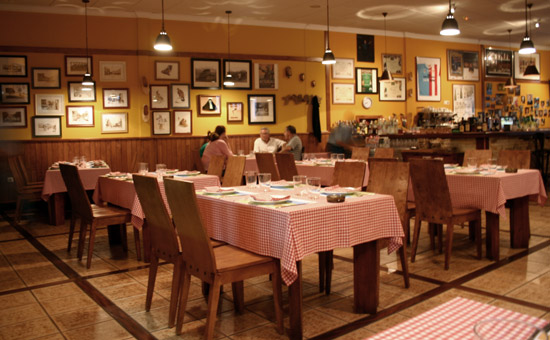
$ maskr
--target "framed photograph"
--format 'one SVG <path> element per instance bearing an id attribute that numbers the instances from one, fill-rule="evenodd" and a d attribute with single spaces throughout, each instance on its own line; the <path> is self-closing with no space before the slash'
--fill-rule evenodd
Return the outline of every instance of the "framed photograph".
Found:
<path id="1" fill-rule="evenodd" d="M 224 89 L 246 89 L 250 90 L 252 88 L 251 65 L 252 65 L 251 61 L 247 60 L 224 60 L 224 69 L 223 73 L 224 77 L 228 71 L 232 76 L 233 81 L 235 86 L 228 87 L 224 86 Z"/>
<path id="2" fill-rule="evenodd" d="M 129 108 L 130 104 L 129 103 L 129 88 L 103 88 L 103 109 L 116 108 Z"/>
<path id="3" fill-rule="evenodd" d="M 340 59 L 336 59 L 336 63 L 332 65 L 332 78 L 335 79 L 354 79 L 354 59 L 342 59 L 338 58 Z"/>
<path id="4" fill-rule="evenodd" d="M 417 101 L 441 101 L 441 73 L 440 58 L 416 57 L 416 91 Z"/>
<path id="5" fill-rule="evenodd" d="M 220 78 L 221 70 L 221 65 L 220 60 L 216 59 L 198 59 L 192 58 L 191 61 L 192 89 L 221 89 L 221 82 Z"/>
<path id="6" fill-rule="evenodd" d="M 89 71 L 90 74 L 93 75 L 93 68 L 92 57 L 80 56 L 65 56 L 65 67 L 66 65 L 65 72 L 66 76 L 82 76 Z"/>
<path id="7" fill-rule="evenodd" d="M 96 102 L 96 89 L 95 82 L 93 86 L 83 86 L 81 82 L 68 82 L 68 89 L 69 97 L 68 102 Z"/>
<path id="8" fill-rule="evenodd" d="M 485 49 L 485 75 L 488 77 L 494 76 L 497 77 L 508 77 L 512 76 L 512 51 L 508 50 Z"/>
<path id="9" fill-rule="evenodd" d="M 111 133 L 128 133 L 128 113 L 102 113 L 101 129 L 102 133 L 106 134 Z"/>
<path id="10" fill-rule="evenodd" d="M 276 123 L 276 110 L 275 95 L 248 95 L 248 120 L 249 124 L 272 124 Z"/>
<path id="11" fill-rule="evenodd" d="M 0 55 L 0 77 L 27 77 L 27 57 L 22 55 L 21 56 L 17 55 Z"/>
<path id="12" fill-rule="evenodd" d="M 171 92 L 172 108 L 190 108 L 190 88 L 189 84 L 171 84 Z"/>
<path id="13" fill-rule="evenodd" d="M 515 53 L 514 58 L 514 65 L 515 65 L 514 69 L 515 79 L 541 80 L 540 75 L 541 70 L 540 65 L 540 54 L 537 53 L 526 55 L 519 54 L 518 52 L 513 52 Z M 539 71 L 539 75 L 524 76 L 525 69 L 530 65 L 534 65 L 537 69 Z"/>
<path id="14" fill-rule="evenodd" d="M 100 61 L 99 63 L 100 73 L 99 77 L 101 82 L 126 82 L 127 79 L 126 74 L 126 61 Z"/>
<path id="15" fill-rule="evenodd" d="M 192 134 L 192 110 L 175 110 L 173 113 L 173 134 Z"/>
<path id="16" fill-rule="evenodd" d="M 278 64 L 268 63 L 254 63 L 254 84 L 255 89 L 262 89 L 271 90 L 278 89 Z"/>
<path id="17" fill-rule="evenodd" d="M 379 82 L 379 101 L 406 101 L 406 78 L 393 78 L 392 82 Z"/>
<path id="18" fill-rule="evenodd" d="M 169 109 L 169 96 L 168 85 L 150 85 L 150 105 L 151 109 Z"/>
<path id="19" fill-rule="evenodd" d="M 155 61 L 155 80 L 179 80 L 179 61 Z"/>
<path id="20" fill-rule="evenodd" d="M 61 117 L 41 117 L 34 116 L 32 119 L 32 137 L 61 137 Z"/>
<path id="21" fill-rule="evenodd" d="M 0 128 L 23 128 L 27 127 L 27 122 L 26 107 L 0 107 Z"/>
<path id="22" fill-rule="evenodd" d="M 203 95 L 198 95 L 198 115 L 221 115 L 221 96 Z"/>
<path id="23" fill-rule="evenodd" d="M 378 93 L 378 85 L 377 68 L 355 68 L 356 78 L 356 94 L 374 94 Z"/>
<path id="24" fill-rule="evenodd" d="M 367 35 L 357 34 L 357 61 L 370 62 L 375 62 L 374 54 L 375 55 L 374 35 Z"/>
<path id="25" fill-rule="evenodd" d="M 66 127 L 91 127 L 95 126 L 94 115 L 94 106 L 67 106 L 66 111 Z"/>
<path id="26" fill-rule="evenodd" d="M 447 50 L 447 58 L 448 80 L 479 81 L 479 52 L 473 51 Z"/>
<path id="27" fill-rule="evenodd" d="M 355 84 L 332 83 L 332 104 L 355 104 Z"/>
<path id="28" fill-rule="evenodd" d="M 170 111 L 152 111 L 152 135 L 169 135 L 171 132 L 171 122 Z"/>
<path id="29" fill-rule="evenodd" d="M 40 115 L 61 116 L 65 114 L 65 104 L 64 95 L 60 94 L 35 94 L 35 114 Z"/>
<path id="30" fill-rule="evenodd" d="M 243 120 L 243 103 L 241 102 L 228 102 L 227 105 L 227 121 L 228 123 L 233 122 L 242 122 Z"/>
<path id="31" fill-rule="evenodd" d="M 382 54 L 382 58 L 383 70 L 387 69 L 393 75 L 402 75 L 403 73 L 402 62 L 402 55 L 400 54 Z"/>
<path id="32" fill-rule="evenodd" d="M 459 119 L 462 118 L 467 119 L 471 117 L 475 117 L 475 85 L 467 85 L 453 84 L 452 88 L 453 94 L 453 111 Z"/>
<path id="33" fill-rule="evenodd" d="M 1 99 L 1 104 L 30 104 L 29 83 L 0 83 Z"/>
<path id="34" fill-rule="evenodd" d="M 61 86 L 60 68 L 32 68 L 32 88 L 37 89 L 45 89 L 50 88 L 59 89 Z"/>

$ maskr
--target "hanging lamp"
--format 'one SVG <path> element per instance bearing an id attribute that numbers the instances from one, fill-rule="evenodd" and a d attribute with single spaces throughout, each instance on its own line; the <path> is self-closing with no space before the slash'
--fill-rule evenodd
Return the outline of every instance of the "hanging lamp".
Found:
<path id="1" fill-rule="evenodd" d="M 512 74 L 507 80 L 504 87 L 507 89 L 514 89 L 517 87 L 518 87 Z M 508 29 L 509 39 L 509 48 L 512 52 L 511 41 L 511 34 L 512 30 L 510 29 Z"/>
<path id="2" fill-rule="evenodd" d="M 230 71 L 231 62 L 229 61 L 227 62 L 228 68 L 224 77 L 223 85 L 229 87 L 235 86 L 232 75 Z M 227 21 L 228 41 L 228 61 L 230 58 L 230 14 L 233 12 L 229 10 L 228 9 L 225 13 L 227 14 Z"/>
<path id="3" fill-rule="evenodd" d="M 530 37 L 528 29 L 528 9 L 533 5 L 531 4 L 527 5 L 527 0 L 525 0 L 525 35 L 520 45 L 519 54 L 531 54 L 536 52 L 536 49 L 533 42 Z"/>
<path id="4" fill-rule="evenodd" d="M 89 60 L 88 39 L 88 33 L 87 12 L 87 5 L 89 2 L 89 0 L 82 0 L 85 6 L 85 32 L 86 54 L 86 68 L 87 66 L 86 72 L 83 78 L 82 83 L 83 87 L 82 90 L 87 91 L 91 91 L 94 84 L 93 78 L 92 78 L 90 70 Z"/>
<path id="5" fill-rule="evenodd" d="M 540 75 L 540 74 L 535 64 L 534 63 L 530 63 L 532 64 L 528 65 L 524 72 L 524 77 L 532 78 L 534 79 L 538 79 Z M 532 4 L 530 4 L 528 5 L 529 13 L 529 32 L 531 29 L 530 23 L 531 21 L 531 8 Z"/>
<path id="6" fill-rule="evenodd" d="M 329 1 L 327 0 L 327 7 L 326 5 L 327 11 L 327 26 L 326 45 L 326 49 L 323 57 L 322 64 L 328 65 L 329 64 L 335 64 L 336 62 L 335 56 L 330 48 L 329 37 L 330 33 L 329 28 Z"/>
<path id="7" fill-rule="evenodd" d="M 449 11 L 442 25 L 441 32 L 440 30 L 440 35 L 447 36 L 452 36 L 460 34 L 460 30 L 458 26 L 458 24 L 455 18 L 454 17 L 454 10 L 452 7 L 451 0 L 449 0 Z"/>
<path id="8" fill-rule="evenodd" d="M 390 71 L 389 71 L 385 65 L 383 65 L 384 70 L 379 80 L 381 82 L 388 82 L 393 81 L 393 78 Z M 385 38 L 384 43 L 385 41 L 384 53 L 387 53 L 387 41 L 386 22 L 386 17 L 388 13 L 387 12 L 383 12 L 382 14 L 384 18 L 384 30 Z"/>
<path id="9" fill-rule="evenodd" d="M 171 41 L 168 35 L 165 30 L 164 21 L 164 0 L 162 0 L 161 4 L 162 8 L 162 26 L 161 31 L 157 37 L 155 42 L 154 49 L 160 51 L 170 51 L 172 50 L 172 46 Z"/>

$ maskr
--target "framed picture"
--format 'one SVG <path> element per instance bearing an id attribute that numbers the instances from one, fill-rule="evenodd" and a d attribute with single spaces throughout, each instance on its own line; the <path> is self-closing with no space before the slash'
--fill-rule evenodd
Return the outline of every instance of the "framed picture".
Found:
<path id="1" fill-rule="evenodd" d="M 103 113 L 102 116 L 101 129 L 102 133 L 106 134 L 111 133 L 128 133 L 128 117 L 127 113 Z"/>
<path id="2" fill-rule="evenodd" d="M 271 90 L 278 89 L 278 64 L 268 63 L 254 63 L 254 84 L 255 89 L 266 89 Z"/>
<path id="3" fill-rule="evenodd" d="M 192 134 L 192 110 L 175 110 L 173 114 L 173 134 Z"/>
<path id="4" fill-rule="evenodd" d="M 155 61 L 155 80 L 179 80 L 179 61 Z"/>
<path id="5" fill-rule="evenodd" d="M 60 78 L 60 68 L 32 68 L 32 88 L 37 89 L 42 89 L 51 88 L 58 89 L 61 87 Z"/>
<path id="6" fill-rule="evenodd" d="M 1 99 L 1 104 L 29 104 L 30 100 L 29 89 L 29 83 L 0 83 Z"/>
<path id="7" fill-rule="evenodd" d="M 40 115 L 61 116 L 65 114 L 65 104 L 64 95 L 60 94 L 35 94 L 35 114 Z"/>
<path id="8" fill-rule="evenodd" d="M 221 79 L 220 81 L 221 67 L 220 60 L 214 59 L 198 59 L 192 58 L 191 61 L 192 88 L 197 89 L 221 89 Z"/>
<path id="9" fill-rule="evenodd" d="M 242 122 L 243 120 L 243 103 L 241 102 L 228 102 L 227 105 L 227 121 L 228 123 L 233 122 Z"/>
<path id="10" fill-rule="evenodd" d="M 221 96 L 202 95 L 198 95 L 198 115 L 221 115 Z"/>
<path id="11" fill-rule="evenodd" d="M 354 59 L 336 59 L 336 63 L 332 65 L 332 78 L 335 79 L 354 79 Z"/>
<path id="12" fill-rule="evenodd" d="M 441 73 L 440 58 L 416 57 L 416 89 L 417 101 L 441 101 Z"/>
<path id="13" fill-rule="evenodd" d="M 189 84 L 171 84 L 171 92 L 172 108 L 190 108 L 190 89 Z"/>
<path id="14" fill-rule="evenodd" d="M 89 71 L 90 74 L 93 75 L 93 68 L 92 57 L 80 56 L 65 56 L 65 66 L 66 64 L 65 72 L 66 76 L 82 76 Z"/>
<path id="15" fill-rule="evenodd" d="M 479 52 L 473 51 L 447 50 L 447 63 L 448 75 L 447 73 L 448 80 L 479 81 Z"/>
<path id="16" fill-rule="evenodd" d="M 152 111 L 152 135 L 169 135 L 171 132 L 171 124 L 170 111 Z"/>
<path id="17" fill-rule="evenodd" d="M 68 89 L 69 97 L 68 102 L 96 102 L 96 89 L 95 82 L 93 86 L 83 86 L 81 82 L 68 82 Z"/>
<path id="18" fill-rule="evenodd" d="M 406 78 L 393 78 L 392 82 L 379 82 L 379 101 L 406 101 Z"/>
<path id="19" fill-rule="evenodd" d="M 99 61 L 100 75 L 100 82 L 126 82 L 127 79 L 126 74 L 126 61 Z"/>
<path id="20" fill-rule="evenodd" d="M 248 95 L 248 120 L 249 124 L 274 124 L 276 121 L 276 110 L 275 95 Z"/>
<path id="21" fill-rule="evenodd" d="M 332 83 L 332 104 L 355 104 L 355 84 Z"/>
<path id="22" fill-rule="evenodd" d="M 235 86 L 226 87 L 224 84 L 224 89 L 246 89 L 250 90 L 252 88 L 251 65 L 251 61 L 247 60 L 224 60 L 224 70 L 223 75 L 227 74 L 228 70 L 232 77 Z"/>
<path id="23" fill-rule="evenodd" d="M 27 127 L 27 122 L 26 107 L 0 107 L 0 128 L 23 128 Z"/>
<path id="24" fill-rule="evenodd" d="M 452 88 L 453 94 L 453 111 L 459 119 L 462 118 L 467 119 L 471 117 L 475 117 L 475 85 L 467 85 L 453 84 Z"/>
<path id="25" fill-rule="evenodd" d="M 374 94 L 378 93 L 378 87 L 377 68 L 355 68 L 356 78 L 356 94 Z"/>
<path id="26" fill-rule="evenodd" d="M 489 77 L 491 76 L 502 77 L 508 77 L 512 76 L 512 51 L 508 50 L 485 49 L 485 75 Z"/>
<path id="27" fill-rule="evenodd" d="M 61 117 L 41 117 L 34 116 L 32 119 L 32 137 L 61 137 Z"/>
<path id="28" fill-rule="evenodd" d="M 402 55 L 400 54 L 382 54 L 382 60 L 383 70 L 388 70 L 393 75 L 402 75 L 403 73 L 402 62 Z"/>
<path id="29" fill-rule="evenodd" d="M 129 103 L 129 88 L 103 88 L 103 109 L 116 108 L 129 108 L 130 104 Z"/>
<path id="30" fill-rule="evenodd" d="M 169 96 L 168 85 L 150 85 L 150 105 L 151 109 L 169 109 Z"/>
<path id="31" fill-rule="evenodd" d="M 15 55 L 0 55 L 0 77 L 27 77 L 27 57 L 22 55 L 21 56 Z"/>
<path id="32" fill-rule="evenodd" d="M 540 65 L 540 54 L 536 53 L 532 54 L 524 55 L 515 52 L 514 59 L 514 66 L 515 64 L 514 70 L 515 78 L 518 79 L 541 80 L 540 75 L 541 70 Z M 539 75 L 524 76 L 525 69 L 530 65 L 534 65 L 537 69 L 539 71 Z"/>
<path id="33" fill-rule="evenodd" d="M 66 111 L 66 127 L 92 127 L 95 125 L 94 116 L 94 106 L 67 106 Z"/>
<path id="34" fill-rule="evenodd" d="M 374 35 L 367 35 L 357 34 L 357 61 L 370 62 L 374 62 L 375 60 L 374 56 L 375 52 L 374 47 Z"/>

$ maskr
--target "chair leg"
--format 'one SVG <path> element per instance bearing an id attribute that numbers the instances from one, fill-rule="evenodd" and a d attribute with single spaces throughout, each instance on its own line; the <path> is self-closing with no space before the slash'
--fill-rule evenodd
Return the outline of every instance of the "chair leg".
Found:
<path id="1" fill-rule="evenodd" d="M 445 270 L 448 270 L 450 261 L 452 247 L 453 239 L 453 228 L 454 228 L 453 224 L 447 224 L 447 235 L 446 240 L 447 246 L 446 244 L 445 261 Z"/>
<path id="2" fill-rule="evenodd" d="M 75 226 L 76 222 L 76 216 L 73 214 L 71 217 L 69 235 L 69 237 L 67 251 L 70 252 L 72 244 L 74 233 Z"/>
<path id="3" fill-rule="evenodd" d="M 243 281 L 232 282 L 232 286 L 233 300 L 235 308 L 238 313 L 242 313 L 244 310 L 244 285 Z"/>
<path id="4" fill-rule="evenodd" d="M 133 230 L 135 244 L 135 248 L 137 257 L 137 260 L 140 261 L 142 260 L 142 255 L 141 246 L 140 233 L 139 229 L 138 229 L 134 227 Z"/>
<path id="5" fill-rule="evenodd" d="M 208 310 L 205 335 L 205 339 L 210 340 L 213 338 L 215 324 L 216 322 L 218 306 L 219 298 L 220 295 L 215 292 L 219 292 L 221 285 L 219 278 L 215 277 L 213 282 L 211 286 L 211 294 L 209 294 Z"/>
<path id="6" fill-rule="evenodd" d="M 180 293 L 180 298 L 177 315 L 176 331 L 176 335 L 180 335 L 182 333 L 182 329 L 188 296 L 189 289 L 190 285 L 191 276 L 190 275 L 185 267 L 183 267 L 182 272 L 182 287 Z M 216 295 L 215 293 L 210 295 Z"/>
<path id="7" fill-rule="evenodd" d="M 148 279 L 145 310 L 150 311 L 152 300 L 154 289 L 158 267 L 158 259 L 154 251 L 151 255 L 150 260 L 150 265 Z"/>
<path id="8" fill-rule="evenodd" d="M 273 277 L 272 281 L 273 293 L 274 304 L 276 320 L 277 328 L 277 332 L 282 335 L 284 331 L 283 326 L 283 319 L 282 286 L 282 281 L 281 277 L 280 264 L 279 260 L 276 260 L 274 266 L 275 268 L 272 277 Z"/>
<path id="9" fill-rule="evenodd" d="M 405 238 L 407 245 L 410 245 L 410 223 L 411 215 L 409 211 L 408 210 L 405 214 L 405 224 L 404 226 Z"/>
<path id="10" fill-rule="evenodd" d="M 442 236 L 443 230 L 443 225 L 438 223 L 436 229 L 437 227 L 438 239 L 438 249 L 440 254 L 444 253 L 443 252 L 443 240 Z"/>
<path id="11" fill-rule="evenodd" d="M 180 288 L 182 276 L 181 274 L 183 265 L 184 265 L 180 257 L 179 259 L 175 261 L 174 266 L 172 282 L 170 302 L 169 309 L 169 318 L 168 325 L 170 329 L 175 325 L 176 317 L 177 305 L 179 298 Z"/>
<path id="12" fill-rule="evenodd" d="M 24 200 L 19 197 L 18 196 L 16 203 L 15 218 L 14 216 L 15 222 L 19 223 L 21 218 L 22 211 L 23 201 Z"/>
<path id="13" fill-rule="evenodd" d="M 475 231 L 475 239 L 477 254 L 477 259 L 480 260 L 482 256 L 482 242 L 481 227 L 481 223 L 480 219 L 478 220 L 472 221 L 469 223 L 469 227 Z"/>
<path id="14" fill-rule="evenodd" d="M 411 252 L 411 262 L 414 263 L 418 244 L 418 240 L 420 232 L 421 224 L 420 218 L 416 217 L 415 218 L 415 223 L 413 235 L 413 240 Z"/>
<path id="15" fill-rule="evenodd" d="M 319 293 L 322 293 L 325 289 L 325 273 L 326 269 L 325 267 L 326 259 L 325 261 L 326 256 L 326 252 L 318 252 L 318 257 L 319 277 Z"/>
<path id="16" fill-rule="evenodd" d="M 428 223 L 428 230 L 430 238 L 430 248 L 433 250 L 435 250 L 435 236 L 437 232 L 435 225 L 436 224 L 430 223 Z"/>
<path id="17" fill-rule="evenodd" d="M 91 262 L 93 253 L 93 251 L 95 240 L 96 229 L 95 225 L 92 224 L 90 228 L 90 233 L 88 249 L 87 265 L 86 266 L 88 270 L 91 266 Z"/>
<path id="18" fill-rule="evenodd" d="M 402 268 L 405 287 L 408 288 L 410 287 L 409 272 L 408 267 L 408 263 L 406 255 L 406 236 L 403 240 L 403 245 L 399 249 L 399 254 Z"/>
<path id="19" fill-rule="evenodd" d="M 325 280 L 326 284 L 325 289 L 325 293 L 326 295 L 330 295 L 331 288 L 332 272 L 334 267 L 333 258 L 333 250 L 329 250 L 331 251 L 327 251 L 326 260 L 326 262 L 325 267 L 326 265 Z"/>
<path id="20" fill-rule="evenodd" d="M 127 232 L 126 223 L 122 223 L 124 224 L 120 224 L 119 228 L 120 232 L 121 239 L 123 250 L 123 251 L 127 252 L 128 250 L 127 236 Z"/>
<path id="21" fill-rule="evenodd" d="M 80 262 L 82 260 L 85 242 L 87 231 L 87 223 L 83 220 L 81 218 L 81 223 L 79 237 L 79 242 L 77 251 L 77 255 Z"/>

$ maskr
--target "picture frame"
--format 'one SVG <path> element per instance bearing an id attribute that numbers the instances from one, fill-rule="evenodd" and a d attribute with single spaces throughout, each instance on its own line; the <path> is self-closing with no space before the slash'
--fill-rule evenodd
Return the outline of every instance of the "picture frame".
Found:
<path id="1" fill-rule="evenodd" d="M 432 101 L 439 102 L 441 99 L 441 63 L 440 58 L 424 57 L 417 57 L 415 58 L 416 66 L 416 93 L 417 101 Z"/>
<path id="2" fill-rule="evenodd" d="M 3 104 L 30 104 L 30 98 L 29 83 L 0 83 L 0 94 L 1 92 L 0 102 Z"/>
<path id="3" fill-rule="evenodd" d="M 448 49 L 447 52 L 447 79 L 450 80 L 475 81 L 479 81 L 479 52 L 475 51 L 456 50 Z"/>
<path id="4" fill-rule="evenodd" d="M 126 67 L 126 61 L 100 61 L 99 64 L 100 73 L 99 76 L 101 82 L 127 82 Z"/>
<path id="5" fill-rule="evenodd" d="M 169 94 L 168 85 L 150 85 L 150 105 L 151 109 L 168 109 L 170 104 L 169 99 Z"/>
<path id="6" fill-rule="evenodd" d="M 375 68 L 366 68 L 356 67 L 355 70 L 355 75 L 356 83 L 355 90 L 357 94 L 378 94 L 378 70 Z"/>
<path id="7" fill-rule="evenodd" d="M 82 76 L 88 72 L 91 75 L 93 75 L 93 60 L 92 56 L 65 56 L 65 76 Z"/>
<path id="8" fill-rule="evenodd" d="M 188 135 L 192 134 L 192 110 L 175 110 L 173 113 L 173 135 Z"/>
<path id="9" fill-rule="evenodd" d="M 86 90 L 84 89 L 90 86 L 85 86 L 80 82 L 68 82 L 68 96 L 69 94 L 68 101 L 71 102 L 96 102 L 96 88 L 95 81 L 93 86 L 91 86 L 92 90 Z"/>
<path id="10" fill-rule="evenodd" d="M 63 116 L 65 113 L 65 99 L 63 94 L 35 94 L 35 115 L 40 116 Z"/>
<path id="11" fill-rule="evenodd" d="M 357 61 L 368 62 L 375 62 L 375 46 L 374 35 L 369 35 L 357 34 L 356 38 L 357 46 Z"/>
<path id="12" fill-rule="evenodd" d="M 171 131 L 171 122 L 170 111 L 152 111 L 152 135 L 170 135 Z"/>
<path id="13" fill-rule="evenodd" d="M 514 52 L 514 74 L 516 79 L 535 80 L 540 80 L 541 78 L 540 74 L 541 72 L 540 57 L 540 53 L 536 53 L 525 55 L 519 54 L 518 52 Z M 539 71 L 539 75 L 524 76 L 525 69 L 531 64 L 535 65 L 538 71 Z"/>
<path id="14" fill-rule="evenodd" d="M 130 108 L 129 93 L 129 88 L 103 88 L 103 108 L 106 109 L 117 108 L 115 109 L 124 108 Z"/>
<path id="15" fill-rule="evenodd" d="M 332 65 L 332 79 L 354 79 L 354 59 L 336 58 L 336 63 Z"/>
<path id="16" fill-rule="evenodd" d="M 102 113 L 101 120 L 101 134 L 122 133 L 128 133 L 128 115 L 125 111 L 124 113 Z"/>
<path id="17" fill-rule="evenodd" d="M 383 65 L 382 69 L 383 71 L 387 69 L 392 75 L 402 75 L 403 73 L 402 60 L 402 55 L 400 54 L 387 54 L 385 53 L 381 55 L 382 59 L 382 65 Z"/>
<path id="18" fill-rule="evenodd" d="M 171 104 L 172 108 L 177 109 L 185 109 L 190 108 L 190 84 L 171 84 L 171 95 L 170 93 L 171 100 Z"/>
<path id="19" fill-rule="evenodd" d="M 192 82 L 191 84 L 193 89 L 221 89 L 221 63 L 219 59 L 203 59 L 191 58 L 191 74 Z"/>
<path id="20" fill-rule="evenodd" d="M 476 106 L 475 97 L 475 84 L 452 84 L 453 104 L 453 111 L 457 116 L 460 120 L 462 118 L 467 119 L 471 117 L 475 117 L 476 112 L 475 110 Z"/>
<path id="21" fill-rule="evenodd" d="M 27 77 L 27 57 L 24 55 L 0 55 L 0 77 Z"/>
<path id="22" fill-rule="evenodd" d="M 241 102 L 228 102 L 227 105 L 227 122 L 230 123 L 242 122 L 243 120 L 243 103 Z"/>
<path id="23" fill-rule="evenodd" d="M 512 51 L 508 50 L 485 49 L 485 77 L 511 77 L 513 69 L 512 68 Z"/>
<path id="24" fill-rule="evenodd" d="M 343 83 L 332 83 L 332 104 L 355 104 L 355 84 Z"/>
<path id="25" fill-rule="evenodd" d="M 32 89 L 61 89 L 61 78 L 60 74 L 61 74 L 60 68 L 32 68 Z"/>
<path id="26" fill-rule="evenodd" d="M 252 62 L 249 60 L 238 60 L 224 59 L 223 66 L 224 64 L 223 73 L 224 77 L 229 70 L 234 84 L 233 86 L 223 86 L 224 89 L 232 90 L 232 89 L 236 90 L 243 89 L 250 90 L 252 87 Z"/>
<path id="27" fill-rule="evenodd" d="M 272 63 L 254 63 L 254 88 L 262 90 L 278 90 L 278 80 L 279 76 L 278 69 L 278 64 Z"/>
<path id="28" fill-rule="evenodd" d="M 32 136 L 37 138 L 44 137 L 62 137 L 61 124 L 61 116 L 53 117 L 47 117 L 33 116 L 32 119 Z"/>
<path id="29" fill-rule="evenodd" d="M 276 124 L 276 99 L 275 95 L 269 94 L 262 95 L 260 94 L 256 94 L 252 95 L 248 95 L 248 124 Z"/>
<path id="30" fill-rule="evenodd" d="M 180 64 L 179 61 L 155 61 L 155 80 L 174 80 L 179 81 L 180 75 L 179 69 Z"/>
<path id="31" fill-rule="evenodd" d="M 27 128 L 27 114 L 25 105 L 20 107 L 0 107 L 0 128 Z"/>
<path id="32" fill-rule="evenodd" d="M 379 101 L 406 101 L 406 78 L 402 77 L 394 77 L 391 82 L 379 82 Z"/>
<path id="33" fill-rule="evenodd" d="M 210 116 L 221 115 L 221 95 L 197 95 L 198 107 L 198 114 L 201 115 Z"/>
<path id="34" fill-rule="evenodd" d="M 95 127 L 94 110 L 94 106 L 66 106 L 66 127 Z"/>

